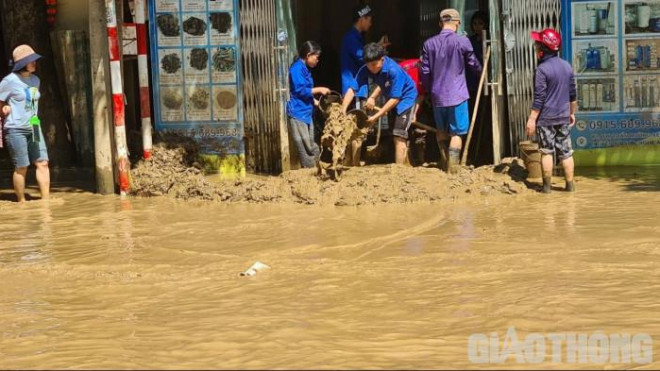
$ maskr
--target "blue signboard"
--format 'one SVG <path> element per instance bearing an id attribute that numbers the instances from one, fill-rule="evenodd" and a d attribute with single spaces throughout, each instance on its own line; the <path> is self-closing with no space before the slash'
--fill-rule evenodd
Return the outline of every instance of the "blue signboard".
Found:
<path id="1" fill-rule="evenodd" d="M 151 60 L 155 130 L 192 138 L 200 144 L 200 151 L 208 161 L 207 168 L 229 174 L 245 174 L 242 103 L 238 0 L 149 0 Z"/>
<path id="2" fill-rule="evenodd" d="M 562 4 L 563 36 L 563 57 L 571 62 L 576 73 L 579 105 L 576 127 L 571 133 L 575 149 L 590 149 L 629 145 L 660 144 L 660 0 L 608 0 L 604 1 L 564 0 Z"/>

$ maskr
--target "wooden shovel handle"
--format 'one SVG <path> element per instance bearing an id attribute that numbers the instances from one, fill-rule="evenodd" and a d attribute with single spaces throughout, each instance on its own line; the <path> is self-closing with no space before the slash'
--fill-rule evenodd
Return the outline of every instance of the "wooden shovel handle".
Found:
<path id="1" fill-rule="evenodd" d="M 468 134 L 464 148 L 463 155 L 460 164 L 465 166 L 469 149 L 469 145 L 472 137 L 474 126 L 478 110 L 479 105 L 486 74 L 491 51 L 491 47 L 488 45 L 484 58 L 483 68 L 479 83 L 476 99 Z"/>
<path id="2" fill-rule="evenodd" d="M 416 121 L 413 121 L 412 124 L 422 129 L 424 129 L 432 132 L 435 133 L 438 131 L 436 128 Z M 379 110 L 382 108 L 380 107 L 374 106 L 374 110 Z"/>

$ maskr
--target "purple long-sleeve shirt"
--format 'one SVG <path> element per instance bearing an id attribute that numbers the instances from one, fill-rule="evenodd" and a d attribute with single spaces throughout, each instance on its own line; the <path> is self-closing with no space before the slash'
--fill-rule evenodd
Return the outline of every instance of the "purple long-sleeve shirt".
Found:
<path id="1" fill-rule="evenodd" d="M 421 62 L 421 81 L 425 92 L 431 93 L 432 101 L 435 107 L 452 107 L 460 104 L 469 98 L 465 74 L 466 66 L 476 73 L 481 74 L 482 66 L 476 57 L 468 37 L 457 35 L 453 30 L 443 29 L 439 34 L 428 39 L 423 46 Z"/>
<path id="2" fill-rule="evenodd" d="M 570 64 L 562 59 L 555 55 L 549 55 L 544 57 L 540 60 L 536 71 L 535 78 L 534 100 L 532 108 L 540 111 L 537 121 L 537 126 L 551 126 L 569 123 L 570 109 L 570 103 L 576 101 L 577 95 L 575 78 L 573 70 Z"/>

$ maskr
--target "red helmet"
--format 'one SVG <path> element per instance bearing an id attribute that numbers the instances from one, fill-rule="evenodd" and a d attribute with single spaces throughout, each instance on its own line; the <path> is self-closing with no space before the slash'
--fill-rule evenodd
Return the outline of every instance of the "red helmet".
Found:
<path id="1" fill-rule="evenodd" d="M 541 31 L 531 31 L 531 37 L 534 41 L 539 42 L 545 46 L 552 51 L 559 51 L 561 44 L 561 35 L 555 30 L 551 28 L 548 28 Z"/>

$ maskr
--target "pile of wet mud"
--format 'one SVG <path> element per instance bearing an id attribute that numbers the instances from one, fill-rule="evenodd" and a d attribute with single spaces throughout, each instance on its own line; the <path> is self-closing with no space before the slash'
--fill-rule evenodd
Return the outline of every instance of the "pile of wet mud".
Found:
<path id="1" fill-rule="evenodd" d="M 191 199 L 214 200 L 216 189 L 214 185 L 207 181 L 199 164 L 195 162 L 197 147 L 193 144 L 182 141 L 181 142 L 168 144 L 162 143 L 156 144 L 153 149 L 151 159 L 146 161 L 140 161 L 131 171 L 131 190 L 133 194 L 141 196 L 169 196 L 183 200 Z"/>
<path id="2" fill-rule="evenodd" d="M 159 144 L 154 147 L 151 160 L 139 162 L 132 171 L 132 194 L 139 196 L 164 196 L 185 200 L 202 200 L 222 202 L 269 203 L 352 206 L 384 204 L 423 203 L 501 195 L 513 195 L 529 192 L 524 180 L 525 170 L 520 159 L 508 159 L 498 166 L 487 166 L 478 168 L 464 167 L 456 174 L 447 174 L 436 168 L 408 167 L 393 164 L 346 168 L 341 183 L 317 177 L 316 169 L 305 169 L 286 172 L 279 176 L 267 177 L 249 177 L 237 180 L 212 181 L 205 177 L 200 165 L 195 162 L 196 150 L 194 145 L 183 143 L 176 144 Z"/>
<path id="3" fill-rule="evenodd" d="M 294 203 L 346 206 L 386 204 L 423 203 L 498 195 L 515 195 L 524 193 L 529 191 L 524 179 L 524 169 L 520 160 L 511 159 L 498 166 L 488 166 L 475 169 L 470 167 L 461 168 L 458 174 L 452 175 L 433 167 L 410 167 L 393 164 L 346 168 L 342 176 L 342 182 L 323 180 L 314 173 L 303 170 L 291 171 L 283 174 L 279 177 L 289 186 Z"/>

